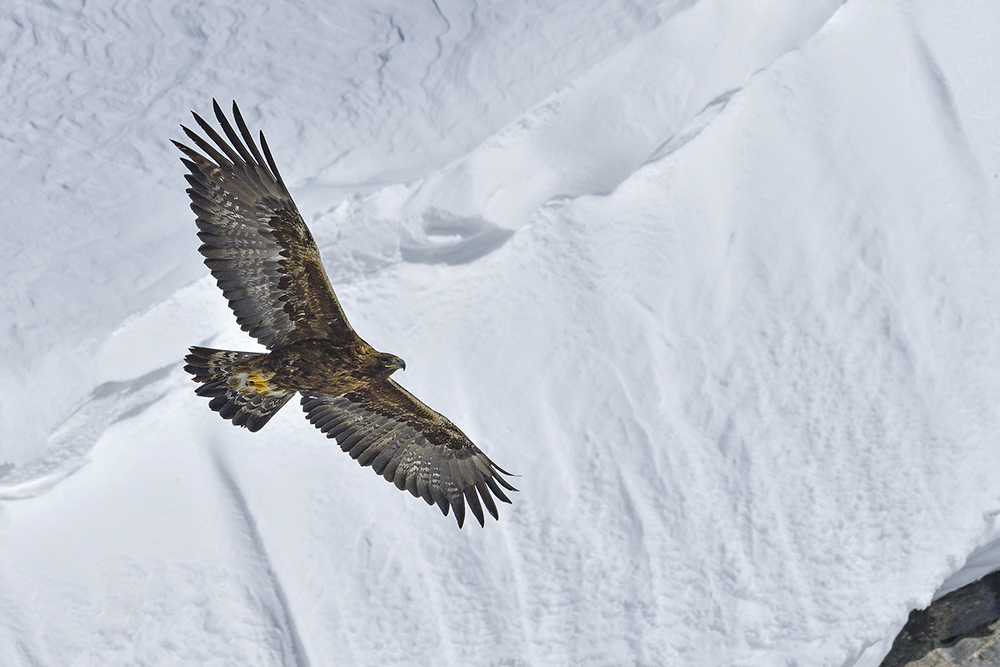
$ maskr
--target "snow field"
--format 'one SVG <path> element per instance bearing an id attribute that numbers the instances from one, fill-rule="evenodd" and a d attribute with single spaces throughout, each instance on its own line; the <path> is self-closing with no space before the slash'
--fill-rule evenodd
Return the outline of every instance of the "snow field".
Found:
<path id="1" fill-rule="evenodd" d="M 877 665 L 912 607 L 922 605 L 964 566 L 990 568 L 997 502 L 997 256 L 999 179 L 997 10 L 987 3 L 883 2 L 701 2 L 679 6 L 467 10 L 462 3 L 373 9 L 357 2 L 335 16 L 297 6 L 182 6 L 168 17 L 109 3 L 107 11 L 31 6 L 10 15 L 23 26 L 1 71 L 22 72 L 36 50 L 95 67 L 48 89 L 28 76 L 11 97 L 1 166 L 14 176 L 3 225 L 18 251 L 7 261 L 3 308 L 13 324 L 3 342 L 20 385 L 5 386 L 1 458 L 15 464 L 0 482 L 0 661 L 4 664 L 306 664 Z M 502 466 L 522 476 L 499 522 L 463 530 L 351 462 L 289 406 L 257 435 L 234 428 L 210 412 L 178 365 L 189 343 L 252 350 L 199 263 L 176 158 L 164 143 L 187 114 L 231 93 L 263 130 L 317 240 L 350 321 L 369 342 L 408 360 L 402 384 L 457 423 Z M 149 90 L 99 97 L 93 82 L 110 61 L 148 70 Z M 120 23 L 162 38 L 119 59 L 86 29 Z M 121 134 L 87 150 L 46 137 L 75 126 Z M 131 112 L 154 99 L 130 124 L 100 113 L 105 106 Z M 32 108 L 48 121 L 44 133 L 30 123 Z"/>

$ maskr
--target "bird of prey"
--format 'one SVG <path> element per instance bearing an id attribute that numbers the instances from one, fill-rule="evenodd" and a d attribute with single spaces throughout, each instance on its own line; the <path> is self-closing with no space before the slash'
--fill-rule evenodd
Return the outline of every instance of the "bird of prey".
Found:
<path id="1" fill-rule="evenodd" d="M 280 176 L 262 132 L 257 146 L 235 102 L 232 109 L 237 131 L 213 99 L 213 108 L 225 138 L 196 113 L 192 115 L 207 139 L 183 125 L 182 130 L 198 149 L 173 141 L 183 155 L 190 199 L 202 243 L 199 249 L 241 327 L 270 351 L 264 354 L 191 347 L 184 366 L 198 384 L 196 394 L 211 398 L 210 408 L 237 425 L 257 432 L 297 392 L 308 420 L 364 466 L 369 466 L 397 487 L 438 506 L 445 516 L 452 510 L 460 528 L 464 524 L 466 502 L 480 524 L 484 523 L 483 507 L 497 519 L 496 499 L 511 502 L 503 490 L 516 491 L 503 476 L 511 474 L 498 467 L 450 420 L 428 407 L 389 377 L 406 366 L 400 357 L 377 351 L 355 333 L 333 291 L 312 236 Z"/>

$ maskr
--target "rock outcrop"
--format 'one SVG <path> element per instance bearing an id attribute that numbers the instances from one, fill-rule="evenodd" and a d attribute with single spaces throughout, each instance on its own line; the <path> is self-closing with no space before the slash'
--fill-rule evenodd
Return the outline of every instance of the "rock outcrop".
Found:
<path id="1" fill-rule="evenodd" d="M 1000 570 L 943 596 L 924 609 L 912 611 L 907 623 L 897 637 L 880 667 L 1000 667 Z"/>

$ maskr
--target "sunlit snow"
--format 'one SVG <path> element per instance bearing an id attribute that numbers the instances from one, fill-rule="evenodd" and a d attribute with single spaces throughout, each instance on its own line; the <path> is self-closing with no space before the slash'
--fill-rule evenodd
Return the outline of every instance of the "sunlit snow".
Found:
<path id="1" fill-rule="evenodd" d="M 153 3 L 55 0 L 0 8 L 0 231 L 0 429 L 0 665 L 647 665 L 875 667 L 912 609 L 999 566 L 1000 431 L 1000 3 L 937 0 L 411 1 Z M 351 324 L 373 345 L 407 360 L 399 382 L 456 423 L 514 478 L 520 490 L 495 522 L 463 528 L 359 466 L 307 422 L 293 401 L 257 434 L 233 427 L 210 410 L 180 366 L 189 344 L 253 350 L 201 261 L 178 152 L 168 141 L 215 99 L 238 102 L 251 128 L 262 130 L 320 249 Z"/>

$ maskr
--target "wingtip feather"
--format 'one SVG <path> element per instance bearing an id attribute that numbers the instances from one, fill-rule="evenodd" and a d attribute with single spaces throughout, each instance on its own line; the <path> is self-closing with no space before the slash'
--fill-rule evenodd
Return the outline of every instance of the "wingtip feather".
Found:
<path id="1" fill-rule="evenodd" d="M 468 504 L 469 508 L 482 527 L 485 525 L 484 516 L 477 492 L 477 487 L 473 485 L 466 487 L 464 494 Z"/>
<path id="2" fill-rule="evenodd" d="M 463 528 L 465 517 L 465 507 L 464 496 L 459 494 L 451 503 L 459 528 Z"/>

